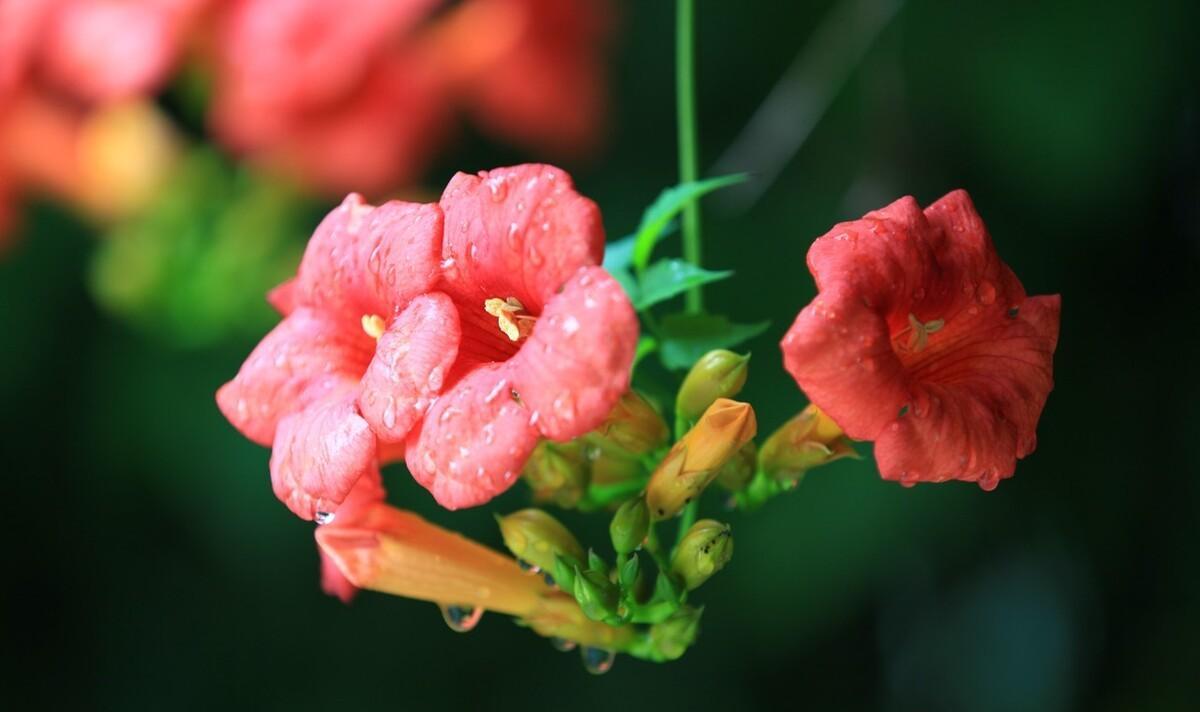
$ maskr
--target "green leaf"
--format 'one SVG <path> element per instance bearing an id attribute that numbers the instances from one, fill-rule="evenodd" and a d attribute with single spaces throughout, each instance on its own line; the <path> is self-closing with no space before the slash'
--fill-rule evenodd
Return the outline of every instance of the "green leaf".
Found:
<path id="1" fill-rule="evenodd" d="M 704 195 L 717 189 L 745 181 L 749 177 L 745 174 L 732 174 L 700 181 L 683 183 L 665 190 L 659 196 L 646 210 L 636 233 L 631 260 L 636 270 L 640 271 L 646 267 L 654 247 L 665 231 L 672 219 L 691 203 Z"/>
<path id="2" fill-rule="evenodd" d="M 641 292 L 636 279 L 628 269 L 624 268 L 617 268 L 608 270 L 621 286 L 630 300 L 635 306 L 640 300 L 641 296 Z"/>
<path id="3" fill-rule="evenodd" d="M 611 273 L 621 270 L 626 270 L 631 266 L 635 242 L 635 235 L 630 235 L 623 238 L 610 242 L 606 246 L 603 263 L 603 267 Z"/>
<path id="4" fill-rule="evenodd" d="M 706 270 L 681 259 L 663 259 L 651 265 L 640 274 L 637 292 L 634 302 L 635 309 L 641 311 L 684 292 L 692 287 L 707 284 L 724 279 L 732 275 L 732 271 L 714 271 Z"/>
<path id="5" fill-rule="evenodd" d="M 704 354 L 714 349 L 726 348 L 736 345 L 761 333 L 769 326 L 769 321 L 752 324 L 739 324 L 731 322 L 724 316 L 704 314 L 675 314 L 664 318 L 659 329 L 660 345 L 659 353 L 663 363 L 669 369 L 689 368 Z"/>

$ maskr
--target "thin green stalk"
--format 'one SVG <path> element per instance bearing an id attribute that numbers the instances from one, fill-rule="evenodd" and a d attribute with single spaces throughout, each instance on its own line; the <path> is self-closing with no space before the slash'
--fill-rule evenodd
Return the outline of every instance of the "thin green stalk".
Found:
<path id="1" fill-rule="evenodd" d="M 682 541 L 688 530 L 690 529 L 697 519 L 699 506 L 699 495 L 684 507 L 679 520 L 675 547 L 677 548 Z"/>
<path id="2" fill-rule="evenodd" d="M 697 130 L 695 103 L 694 59 L 694 0 L 677 0 L 676 29 L 676 79 L 679 173 L 681 182 L 692 182 L 698 179 Z M 683 258 L 700 267 L 702 255 L 699 206 L 696 201 L 692 201 L 684 209 L 682 215 Z M 686 294 L 686 307 L 689 312 L 696 313 L 703 311 L 701 286 L 693 286 Z"/>

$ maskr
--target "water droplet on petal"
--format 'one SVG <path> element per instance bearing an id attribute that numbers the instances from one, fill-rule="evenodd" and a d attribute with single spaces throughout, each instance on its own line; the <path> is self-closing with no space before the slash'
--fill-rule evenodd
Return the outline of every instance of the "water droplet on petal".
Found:
<path id="1" fill-rule="evenodd" d="M 996 286 L 989 281 L 985 280 L 979 284 L 976 291 L 976 295 L 979 302 L 984 305 L 990 305 L 994 303 L 996 299 L 997 293 Z"/>
<path id="2" fill-rule="evenodd" d="M 383 423 L 386 428 L 391 429 L 395 427 L 396 421 L 395 405 L 394 400 L 390 395 L 388 401 L 382 416 Z"/>
<path id="3" fill-rule="evenodd" d="M 503 201 L 507 196 L 508 191 L 507 184 L 503 176 L 495 176 L 488 179 L 486 183 L 489 189 L 492 201 L 498 203 Z"/>
<path id="4" fill-rule="evenodd" d="M 604 649 L 587 647 L 581 647 L 580 652 L 584 667 L 590 674 L 599 675 L 607 673 L 612 667 L 615 660 L 615 653 Z"/>
<path id="5" fill-rule="evenodd" d="M 323 525 L 332 523 L 336 517 L 335 513 L 324 511 L 315 511 L 314 519 L 318 525 Z"/>
<path id="6" fill-rule="evenodd" d="M 484 609 L 471 606 L 453 605 L 440 605 L 443 618 L 450 629 L 456 632 L 465 633 L 474 629 L 484 613 Z"/>
<path id="7" fill-rule="evenodd" d="M 380 267 L 380 251 L 382 247 L 382 243 L 376 245 L 369 256 L 368 267 L 372 274 L 378 274 Z"/>
<path id="8" fill-rule="evenodd" d="M 427 386 L 430 391 L 438 391 L 442 388 L 444 379 L 444 368 L 440 365 L 433 368 L 430 372 L 427 381 Z"/>
<path id="9" fill-rule="evenodd" d="M 563 638 L 554 637 L 550 639 L 551 645 L 557 650 L 561 652 L 568 652 L 574 650 L 578 645 L 573 641 Z"/>
<path id="10" fill-rule="evenodd" d="M 572 421 L 575 417 L 574 403 L 570 394 L 565 392 L 555 398 L 552 405 L 555 415 L 565 421 Z"/>

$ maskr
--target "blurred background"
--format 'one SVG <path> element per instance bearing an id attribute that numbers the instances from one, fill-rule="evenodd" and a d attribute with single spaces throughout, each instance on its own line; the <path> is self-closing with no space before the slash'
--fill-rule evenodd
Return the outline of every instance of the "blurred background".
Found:
<path id="1" fill-rule="evenodd" d="M 708 174 L 748 169 L 755 180 L 704 202 L 706 266 L 738 272 L 708 290 L 709 306 L 743 322 L 771 319 L 771 328 L 748 344 L 754 355 L 747 391 L 765 433 L 805 403 L 782 367 L 776 342 L 815 290 L 803 262 L 809 243 L 832 225 L 911 193 L 924 205 L 957 186 L 969 189 L 1001 252 L 1032 294 L 1062 293 L 1065 306 L 1052 392 L 1039 429 L 1039 448 L 992 494 L 962 483 L 906 489 L 880 480 L 870 459 L 833 463 L 754 514 L 729 513 L 738 546 L 732 564 L 699 592 L 706 609 L 700 641 L 678 662 L 659 666 L 624 657 L 602 678 L 502 616 L 488 616 L 468 635 L 449 631 L 434 605 L 364 592 L 349 607 L 321 593 L 310 524 L 294 518 L 270 493 L 266 450 L 245 440 L 219 414 L 212 398 L 274 321 L 262 294 L 292 271 L 315 222 L 349 190 L 431 201 L 452 174 L 534 159 L 558 161 L 602 208 L 610 239 L 632 232 L 645 205 L 676 179 L 672 2 L 522 0 L 392 3 L 287 3 L 316 27 L 360 9 L 368 19 L 315 51 L 272 2 L 0 0 L 0 444 L 9 495 L 3 616 L 5 697 L 44 705 L 112 709 L 273 708 L 765 708 L 783 705 L 890 710 L 1168 710 L 1193 708 L 1200 690 L 1194 656 L 1200 637 L 1200 474 L 1196 317 L 1200 296 L 1200 58 L 1194 38 L 1200 6 L 1189 0 L 1138 3 L 881 1 L 697 3 L 701 162 Z M 392 502 L 500 548 L 492 513 L 525 507 L 530 493 L 521 484 L 487 507 L 449 514 L 396 465 L 385 471 Z M 586 541 L 604 543 L 604 522 L 564 514 Z M 153 10 L 124 16 L 87 7 L 109 4 Z"/>

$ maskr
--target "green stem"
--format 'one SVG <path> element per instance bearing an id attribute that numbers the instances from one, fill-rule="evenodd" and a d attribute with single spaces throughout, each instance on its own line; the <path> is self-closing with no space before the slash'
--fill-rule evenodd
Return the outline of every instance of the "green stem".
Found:
<path id="1" fill-rule="evenodd" d="M 679 165 L 680 182 L 692 182 L 698 179 L 697 128 L 695 105 L 694 59 L 694 0 L 677 0 L 676 29 L 676 85 Z M 683 256 L 690 263 L 700 266 L 702 256 L 699 207 L 698 202 L 694 200 L 683 209 L 682 224 Z M 703 310 L 701 286 L 694 286 L 686 293 L 686 304 L 688 312 L 697 313 Z"/>
<path id="2" fill-rule="evenodd" d="M 687 532 L 695 522 L 698 516 L 699 500 L 699 495 L 685 506 L 680 516 L 675 547 L 677 548 L 682 541 Z"/>
<path id="3" fill-rule="evenodd" d="M 660 572 L 667 573 L 670 569 L 669 564 L 661 548 L 658 537 L 655 525 L 652 523 L 649 528 L 644 548 L 651 556 Z"/>

